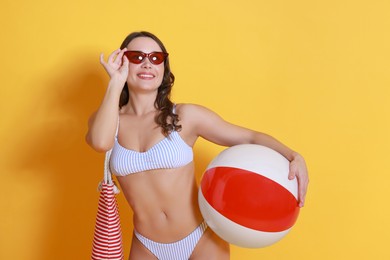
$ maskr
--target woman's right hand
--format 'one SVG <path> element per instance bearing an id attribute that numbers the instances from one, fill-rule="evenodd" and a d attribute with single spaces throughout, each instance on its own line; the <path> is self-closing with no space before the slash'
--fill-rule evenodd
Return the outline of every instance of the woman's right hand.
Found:
<path id="1" fill-rule="evenodd" d="M 124 83 L 127 81 L 129 66 L 129 62 L 127 58 L 124 54 L 125 51 L 127 51 L 127 47 L 123 49 L 118 49 L 111 53 L 108 58 L 107 63 L 104 59 L 104 55 L 103 52 L 100 56 L 100 62 L 112 80 L 113 79 L 118 80 Z"/>

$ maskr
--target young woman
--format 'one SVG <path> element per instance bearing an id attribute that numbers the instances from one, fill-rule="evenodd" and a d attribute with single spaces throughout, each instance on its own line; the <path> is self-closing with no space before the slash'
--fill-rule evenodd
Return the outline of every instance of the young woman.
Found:
<path id="1" fill-rule="evenodd" d="M 100 153 L 112 149 L 110 164 L 111 171 L 116 175 L 125 196 L 134 213 L 134 232 L 129 259 L 229 259 L 229 245 L 215 234 L 204 222 L 197 203 L 198 188 L 195 180 L 192 148 L 197 139 L 201 137 L 219 145 L 228 146 L 247 143 L 265 145 L 284 155 L 290 162 L 290 179 L 297 178 L 299 185 L 299 205 L 303 206 L 308 183 L 308 176 L 305 162 L 303 157 L 268 135 L 228 123 L 207 108 L 192 104 L 173 104 L 169 98 L 174 81 L 174 76 L 170 70 L 168 54 L 162 42 L 153 34 L 146 32 L 137 32 L 129 34 L 119 49 L 110 54 L 106 62 L 101 54 L 101 63 L 109 75 L 110 79 L 104 98 L 96 113 L 91 116 L 89 123 L 89 130 L 86 138 L 89 145 Z"/>

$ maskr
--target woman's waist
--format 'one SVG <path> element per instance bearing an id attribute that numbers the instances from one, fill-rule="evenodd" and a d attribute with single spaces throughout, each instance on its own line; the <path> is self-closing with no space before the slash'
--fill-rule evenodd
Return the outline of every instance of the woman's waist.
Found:
<path id="1" fill-rule="evenodd" d="M 168 243 L 176 241 L 186 236 L 194 230 L 199 224 L 203 222 L 203 219 L 197 205 L 186 205 L 186 206 L 167 209 L 162 208 L 158 209 L 139 211 L 135 210 L 134 212 L 133 219 L 134 229 L 144 236 L 157 242 Z"/>

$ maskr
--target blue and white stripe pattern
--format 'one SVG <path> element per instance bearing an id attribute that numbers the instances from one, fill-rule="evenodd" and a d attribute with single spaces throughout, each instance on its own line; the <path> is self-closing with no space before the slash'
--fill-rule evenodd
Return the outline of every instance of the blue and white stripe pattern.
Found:
<path id="1" fill-rule="evenodd" d="M 134 230 L 134 234 L 143 245 L 160 260 L 188 260 L 197 244 L 200 239 L 207 228 L 207 224 L 203 221 L 195 230 L 186 237 L 176 242 L 170 243 L 159 243 L 151 240 L 143 236 Z"/>
<path id="2" fill-rule="evenodd" d="M 125 176 L 134 173 L 157 169 L 162 169 L 179 168 L 193 161 L 193 150 L 181 137 L 177 131 L 172 131 L 168 136 L 153 146 L 147 152 L 140 152 L 126 148 L 120 145 L 116 137 L 115 139 L 115 143 L 111 153 L 110 168 L 112 173 L 118 176 Z"/>

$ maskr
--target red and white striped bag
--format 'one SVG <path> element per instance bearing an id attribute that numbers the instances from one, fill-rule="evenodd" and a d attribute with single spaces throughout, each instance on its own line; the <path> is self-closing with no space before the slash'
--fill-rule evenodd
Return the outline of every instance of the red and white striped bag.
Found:
<path id="1" fill-rule="evenodd" d="M 111 150 L 106 153 L 104 168 L 104 180 L 99 184 L 100 196 L 98 204 L 98 209 L 94 233 L 92 253 L 91 260 L 104 260 L 108 259 L 123 260 L 124 256 L 123 255 L 122 234 L 121 230 L 119 214 L 117 201 L 115 195 L 120 191 L 114 184 L 109 167 L 109 162 Z"/>

